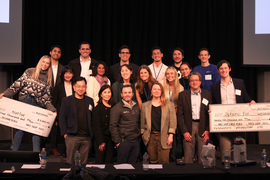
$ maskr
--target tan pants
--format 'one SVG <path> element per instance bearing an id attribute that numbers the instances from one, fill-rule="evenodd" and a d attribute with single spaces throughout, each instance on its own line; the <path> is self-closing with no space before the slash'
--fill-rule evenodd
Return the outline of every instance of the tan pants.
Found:
<path id="1" fill-rule="evenodd" d="M 169 157 L 170 149 L 163 149 L 161 143 L 161 139 L 160 132 L 155 131 L 151 132 L 151 133 L 149 142 L 147 146 L 147 150 L 149 155 L 150 163 L 154 164 L 158 163 L 160 164 L 164 164 L 169 163 Z"/>

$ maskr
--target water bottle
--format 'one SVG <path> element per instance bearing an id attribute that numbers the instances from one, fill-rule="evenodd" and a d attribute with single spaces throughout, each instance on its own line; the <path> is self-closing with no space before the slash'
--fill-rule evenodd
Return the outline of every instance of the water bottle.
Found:
<path id="1" fill-rule="evenodd" d="M 46 162 L 47 164 L 46 157 L 46 153 L 45 148 L 42 148 L 42 151 L 40 153 L 40 161 L 41 169 L 45 169 L 46 167 Z"/>
<path id="2" fill-rule="evenodd" d="M 76 150 L 75 157 L 75 165 L 80 166 L 81 166 L 81 155 L 78 150 Z"/>
<path id="3" fill-rule="evenodd" d="M 148 171 L 149 157 L 149 156 L 146 151 L 145 154 L 143 156 L 143 171 Z"/>
<path id="4" fill-rule="evenodd" d="M 261 166 L 262 168 L 266 168 L 267 156 L 266 149 L 263 149 L 262 153 L 261 154 Z"/>
<path id="5" fill-rule="evenodd" d="M 224 155 L 224 168 L 226 169 L 230 169 L 230 154 L 227 150 Z"/>

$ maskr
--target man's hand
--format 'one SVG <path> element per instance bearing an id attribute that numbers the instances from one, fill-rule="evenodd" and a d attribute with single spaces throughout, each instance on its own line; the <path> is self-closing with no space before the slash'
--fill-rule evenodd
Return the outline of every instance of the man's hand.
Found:
<path id="1" fill-rule="evenodd" d="M 0 96 L 0 100 L 4 95 L 4 93 L 1 93 Z"/>
<path id="2" fill-rule="evenodd" d="M 64 137 L 65 139 L 67 136 L 67 134 L 65 134 Z"/>
<path id="3" fill-rule="evenodd" d="M 119 143 L 117 144 L 116 145 L 117 149 L 120 144 L 121 143 Z"/>
<path id="4" fill-rule="evenodd" d="M 99 145 L 99 149 L 100 151 L 104 151 L 105 149 L 105 143 L 103 143 Z"/>
<path id="5" fill-rule="evenodd" d="M 252 105 L 250 104 L 256 103 L 253 99 L 249 104 L 250 107 Z"/>
<path id="6" fill-rule="evenodd" d="M 189 132 L 187 132 L 183 134 L 185 141 L 190 142 L 192 141 L 192 137 Z"/>
<path id="7" fill-rule="evenodd" d="M 203 139 L 203 142 L 205 142 L 209 139 L 210 133 L 209 131 L 205 131 L 202 135 Z"/>

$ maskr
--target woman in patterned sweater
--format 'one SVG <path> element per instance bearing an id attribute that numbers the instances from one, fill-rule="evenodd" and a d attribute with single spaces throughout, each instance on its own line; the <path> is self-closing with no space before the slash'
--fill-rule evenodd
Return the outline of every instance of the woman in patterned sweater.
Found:
<path id="1" fill-rule="evenodd" d="M 19 79 L 14 82 L 10 87 L 1 94 L 0 93 L 0 98 L 4 97 L 3 96 L 11 98 L 17 93 L 19 93 L 19 100 L 28 104 L 36 106 L 45 108 L 54 112 L 57 111 L 56 110 L 50 101 L 50 91 L 52 80 L 52 76 L 51 61 L 49 56 L 44 55 L 39 61 L 35 68 L 28 68 Z M 16 152 L 19 148 L 24 131 L 17 129 L 15 136 L 12 150 Z M 33 151 L 39 151 L 40 147 L 40 138 L 37 134 L 32 134 Z"/>

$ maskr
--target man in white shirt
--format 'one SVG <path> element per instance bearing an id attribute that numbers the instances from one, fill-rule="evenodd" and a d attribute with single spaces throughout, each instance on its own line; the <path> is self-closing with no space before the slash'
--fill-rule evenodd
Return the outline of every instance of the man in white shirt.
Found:
<path id="1" fill-rule="evenodd" d="M 90 43 L 86 42 L 82 42 L 81 44 L 80 42 L 79 49 L 80 57 L 70 61 L 69 65 L 73 68 L 74 75 L 74 79 L 76 77 L 83 77 L 87 79 L 92 73 L 92 72 L 96 65 L 98 61 L 90 57 L 91 50 L 91 46 Z"/>
<path id="2" fill-rule="evenodd" d="M 215 83 L 211 86 L 212 100 L 213 104 L 228 104 L 245 103 L 249 103 L 249 105 L 256 102 L 250 98 L 248 94 L 243 80 L 239 79 L 233 78 L 230 76 L 231 66 L 229 62 L 225 60 L 221 60 L 217 65 L 218 71 L 221 77 L 221 80 Z M 244 138 L 245 134 L 246 133 L 220 133 L 220 146 L 222 158 L 222 161 L 226 151 L 230 151 L 231 146 L 231 142 L 235 140 L 235 138 L 237 138 L 241 139 L 244 143 L 246 142 Z"/>
<path id="3" fill-rule="evenodd" d="M 177 106 L 177 111 L 178 125 L 184 137 L 183 143 L 184 149 L 184 157 L 185 163 L 193 163 L 193 159 L 195 152 L 196 145 L 198 150 L 198 155 L 200 155 L 202 150 L 203 146 L 209 138 L 210 133 L 209 132 L 209 114 L 208 116 L 209 105 L 211 102 L 211 93 L 208 91 L 200 88 L 201 82 L 201 75 L 197 72 L 192 72 L 189 77 L 189 81 L 190 89 L 181 92 L 178 99 Z M 200 158 L 198 158 L 199 162 L 202 162 Z"/>
<path id="4" fill-rule="evenodd" d="M 152 51 L 152 56 L 151 56 L 153 60 L 153 63 L 148 66 L 150 69 L 154 78 L 159 82 L 162 84 L 163 84 L 163 80 L 165 76 L 165 72 L 167 68 L 168 67 L 164 64 L 162 62 L 163 55 L 162 50 L 160 47 L 156 46 L 152 48 L 151 53 Z"/>
<path id="5" fill-rule="evenodd" d="M 51 59 L 51 63 L 53 75 L 52 87 L 52 91 L 51 95 L 53 95 L 53 89 L 57 84 L 61 82 L 61 76 L 60 78 L 61 72 L 62 71 L 64 67 L 60 62 L 59 64 L 59 60 L 61 57 L 62 48 L 58 45 L 53 45 L 55 46 L 52 46 L 50 51 Z"/>

